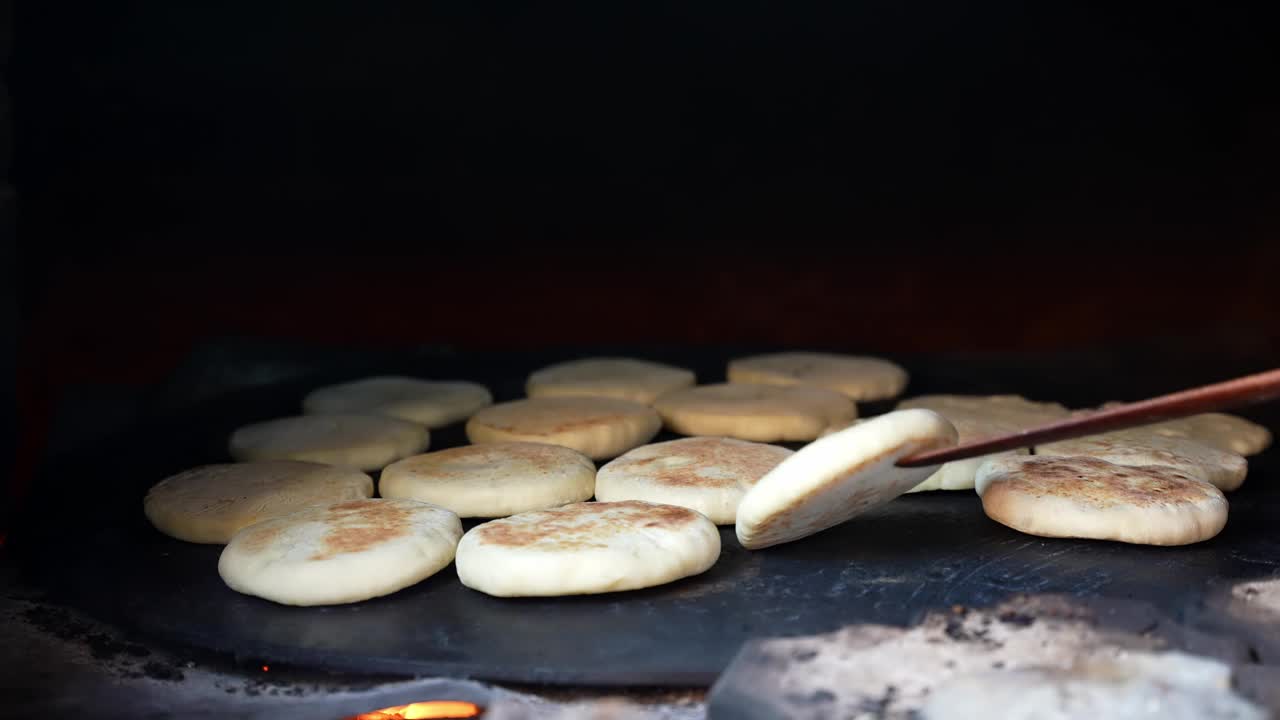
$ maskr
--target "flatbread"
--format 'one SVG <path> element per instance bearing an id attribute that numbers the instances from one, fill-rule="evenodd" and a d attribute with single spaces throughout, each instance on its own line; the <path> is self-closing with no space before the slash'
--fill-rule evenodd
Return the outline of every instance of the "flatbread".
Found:
<path id="1" fill-rule="evenodd" d="M 626 358 L 601 357 L 581 359 L 549 366 L 531 374 L 526 383 L 526 394 L 530 397 L 608 397 L 651 405 L 656 398 L 664 393 L 695 385 L 695 374 L 689 370 L 650 361 Z"/>
<path id="2" fill-rule="evenodd" d="M 502 442 L 460 447 L 414 456 L 391 464 L 382 471 L 379 482 L 380 496 L 387 498 L 406 498 L 435 504 L 450 509 L 462 517 L 496 518 L 532 510 L 546 509 L 589 499 L 594 493 L 596 466 L 587 456 L 567 447 L 538 443 Z"/>
<path id="3" fill-rule="evenodd" d="M 303 410 L 306 414 L 344 415 L 349 414 L 386 416 L 419 423 L 433 429 L 443 427 L 466 419 L 483 407 L 493 404 L 492 394 L 483 385 L 464 381 L 434 381 L 398 376 L 379 376 L 318 388 L 304 397 Z"/>
<path id="4" fill-rule="evenodd" d="M 1266 428 L 1241 417 L 1222 413 L 1205 413 L 1164 422 L 1146 427 L 1149 431 L 1169 437 L 1178 437 L 1190 439 L 1220 450 L 1246 456 L 1258 454 L 1271 445 L 1272 433 Z"/>
<path id="5" fill-rule="evenodd" d="M 367 498 L 373 494 L 374 486 L 371 476 L 357 470 L 313 463 L 284 460 L 210 465 L 194 468 L 163 479 L 149 490 L 143 502 L 145 515 L 158 530 L 177 539 L 195 543 L 226 544 L 240 529 L 264 520 L 292 513 L 310 506 Z"/>
<path id="6" fill-rule="evenodd" d="M 1208 446 L 1185 437 L 1167 436 L 1143 427 L 1139 427 L 1038 446 L 1034 449 L 1036 455 L 1076 457 L 1091 457 L 1126 466 L 1160 465 L 1174 468 L 1182 473 L 1212 484 L 1225 492 L 1240 488 L 1246 478 L 1248 463 L 1242 456 Z"/>
<path id="7" fill-rule="evenodd" d="M 960 443 L 1015 432 L 1069 416 L 1070 412 L 1066 407 L 1056 403 L 1036 402 L 1014 395 L 969 396 L 961 395 L 926 395 L 904 400 L 898 404 L 898 409 L 919 408 L 931 409 L 942 415 L 957 428 Z M 981 457 L 945 463 L 932 475 L 910 492 L 973 489 L 976 471 L 986 457 Z M 1000 454 L 1024 455 L 1029 453 L 1029 449 L 1020 449 Z"/>
<path id="8" fill-rule="evenodd" d="M 675 505 L 697 511 L 718 525 L 735 523 L 738 503 L 747 490 L 793 452 L 780 446 L 717 437 L 694 437 L 642 446 L 632 450 L 600 468 L 596 479 L 595 496 L 600 501 L 638 500 Z"/>
<path id="9" fill-rule="evenodd" d="M 908 381 L 908 374 L 903 368 L 887 360 L 872 357 L 809 352 L 785 352 L 740 358 L 730 361 L 727 370 L 727 379 L 733 383 L 784 385 L 806 384 L 836 391 L 856 401 L 871 401 L 887 399 L 901 394 Z"/>
<path id="10" fill-rule="evenodd" d="M 1126 466 L 1091 457 L 1009 456 L 991 458 L 978 469 L 977 486 L 986 514 L 993 520 L 1024 533 L 1049 537 L 1087 538 L 1151 545 L 1183 545 L 1210 539 L 1220 532 L 1227 521 L 1228 503 L 1219 489 L 1178 468 L 1154 465 Z"/>
<path id="11" fill-rule="evenodd" d="M 759 442 L 802 441 L 813 440 L 829 427 L 852 420 L 857 414 L 853 402 L 836 392 L 808 386 L 785 387 L 773 385 L 713 384 L 668 393 L 655 402 L 655 407 L 670 430 L 687 435 L 728 437 Z"/>
<path id="12" fill-rule="evenodd" d="M 424 580 L 451 563 L 462 531 L 460 520 L 453 512 L 430 504 L 400 499 L 366 499 L 310 508 L 296 513 L 252 525 L 235 534 L 220 556 L 218 567 L 221 577 L 231 589 L 286 605 L 307 606 L 350 603 L 386 595 Z"/>
<path id="13" fill-rule="evenodd" d="M 939 414 L 925 409 L 908 409 L 880 415 L 809 444 L 778 465 L 747 492 L 739 506 L 735 532 L 741 544 L 748 549 L 758 549 L 803 538 L 846 521 L 909 490 L 937 469 L 935 465 L 921 468 L 896 468 L 895 462 L 904 456 L 957 444 L 957 430 Z"/>
<path id="14" fill-rule="evenodd" d="M 579 503 L 550 510 L 530 512 L 482 524 L 467 532 L 458 546 L 457 572 L 464 585 L 488 594 L 503 597 L 595 594 L 652 587 L 704 572 L 714 564 L 720 554 L 720 537 L 715 525 L 704 516 L 686 508 L 637 501 Z"/>
<path id="15" fill-rule="evenodd" d="M 594 460 L 611 458 L 651 440 L 661 428 L 661 419 L 652 408 L 638 403 L 610 398 L 565 397 L 561 398 L 533 398 L 494 405 L 479 412 L 467 422 L 466 433 L 471 442 L 476 444 L 513 441 L 547 443 L 573 448 Z"/>
<path id="16" fill-rule="evenodd" d="M 367 471 L 377 470 L 394 461 L 423 451 L 429 446 L 429 431 L 417 423 L 387 417 L 352 415 L 305 415 L 267 421 L 242 427 L 232 434 L 229 441 L 229 450 L 232 457 L 239 461 L 290 459 L 336 465 L 344 465 Z"/>

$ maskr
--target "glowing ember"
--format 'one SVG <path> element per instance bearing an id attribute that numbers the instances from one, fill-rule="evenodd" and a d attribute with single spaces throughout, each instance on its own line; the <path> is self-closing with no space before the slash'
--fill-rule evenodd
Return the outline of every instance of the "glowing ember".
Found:
<path id="1" fill-rule="evenodd" d="M 448 720 L 479 717 L 480 708 L 472 703 L 457 701 L 431 701 L 414 703 L 407 705 L 392 707 L 361 714 L 350 720 L 425 720 L 429 719 Z"/>

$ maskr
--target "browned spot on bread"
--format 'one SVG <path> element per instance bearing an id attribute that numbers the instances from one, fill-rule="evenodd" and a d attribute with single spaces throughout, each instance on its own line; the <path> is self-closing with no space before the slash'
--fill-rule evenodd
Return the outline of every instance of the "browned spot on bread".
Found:
<path id="1" fill-rule="evenodd" d="M 494 406 L 481 411 L 471 418 L 470 424 L 518 435 L 552 435 L 594 426 L 605 426 L 645 417 L 654 412 L 646 406 L 628 401 L 606 398 L 563 398 L 551 397 L 521 400 Z"/>
<path id="2" fill-rule="evenodd" d="M 986 494 L 996 491 L 990 502 L 994 502 L 1007 495 L 1017 494 L 1038 498 L 1054 497 L 1099 508 L 1122 505 L 1141 506 L 1201 503 L 1218 496 L 1219 492 L 1209 484 L 1189 477 L 1173 468 L 1158 465 L 1124 466 L 1098 459 L 1085 457 L 1030 456 L 1022 460 L 1008 470 L 992 477 Z"/>
<path id="3" fill-rule="evenodd" d="M 247 529 L 240 543 L 243 551 L 250 553 L 260 552 L 274 542 L 283 530 L 284 526 L 277 522 L 263 524 L 259 527 Z"/>
<path id="4" fill-rule="evenodd" d="M 561 446 L 522 442 L 503 442 L 490 444 L 472 445 L 447 449 L 409 458 L 398 462 L 392 467 L 393 472 L 410 472 L 441 478 L 461 478 L 471 476 L 488 466 L 510 462 L 524 462 L 537 471 L 548 472 L 582 459 L 581 455 L 572 449 Z"/>
<path id="5" fill-rule="evenodd" d="M 696 512 L 680 507 L 635 501 L 599 503 L 591 502 L 573 504 L 555 509 L 524 514 L 490 522 L 473 530 L 479 540 L 487 544 L 517 547 L 533 547 L 547 550 L 597 548 L 606 546 L 608 539 L 642 527 L 678 528 L 695 521 L 700 517 Z"/>
<path id="6" fill-rule="evenodd" d="M 788 449 L 776 446 L 722 438 L 697 437 L 672 441 L 643 448 L 610 464 L 613 472 L 639 475 L 658 484 L 683 487 L 734 487 L 741 483 L 753 483 L 793 453 Z"/>
<path id="7" fill-rule="evenodd" d="M 324 560 L 343 553 L 361 552 L 409 533 L 413 512 L 402 504 L 383 500 L 358 500 L 329 506 L 325 519 L 333 525 L 320 540 L 320 549 L 310 558 L 314 560 Z"/>

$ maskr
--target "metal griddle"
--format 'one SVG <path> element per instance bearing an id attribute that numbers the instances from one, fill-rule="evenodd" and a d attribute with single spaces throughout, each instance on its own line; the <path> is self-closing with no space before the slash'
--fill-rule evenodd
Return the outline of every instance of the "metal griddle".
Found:
<path id="1" fill-rule="evenodd" d="M 487 382 L 501 400 L 518 396 L 524 373 L 546 362 L 587 352 L 558 354 L 442 355 L 333 363 L 298 380 L 271 384 L 170 410 L 99 446 L 52 464 L 26 513 L 29 523 L 14 539 L 33 576 L 66 602 L 153 639 L 230 654 L 241 660 L 359 673 L 428 674 L 496 681 L 588 685 L 708 685 L 750 637 L 822 633 L 853 622 L 907 624 L 931 608 L 993 604 L 1015 593 L 1058 593 L 1146 600 L 1176 617 L 1188 617 L 1210 590 L 1225 582 L 1273 576 L 1280 568 L 1280 450 L 1251 459 L 1249 481 L 1232 496 L 1227 530 L 1211 541 L 1181 548 L 1153 548 L 1101 542 L 1042 539 L 1021 534 L 988 520 L 971 491 L 914 494 L 821 535 L 751 554 L 739 547 L 730 528 L 722 529 L 723 555 L 705 575 L 650 590 L 577 598 L 497 600 L 461 586 L 452 569 L 394 595 L 357 604 L 322 608 L 284 607 L 227 590 L 215 570 L 220 547 L 189 545 L 154 532 L 140 512 L 145 488 L 165 475 L 199 463 L 225 461 L 224 439 L 239 424 L 295 412 L 303 392 L 317 384 L 374 372 L 409 372 L 428 377 L 466 377 Z M 1015 392 L 1078 406 L 1139 397 L 1230 376 L 1252 367 L 1154 366 L 1141 357 L 1081 356 L 1049 358 L 900 358 L 914 374 L 910 392 Z M 720 378 L 728 352 L 655 353 L 630 352 L 693 366 L 705 382 Z M 433 450 L 465 443 L 460 427 L 433 433 Z M 1276 430 L 1276 408 L 1263 408 L 1249 415 Z"/>

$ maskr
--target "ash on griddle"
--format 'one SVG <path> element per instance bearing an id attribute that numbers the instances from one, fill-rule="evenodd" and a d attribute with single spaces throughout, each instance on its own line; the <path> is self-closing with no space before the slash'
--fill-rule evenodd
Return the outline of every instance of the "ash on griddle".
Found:
<path id="1" fill-rule="evenodd" d="M 882 720 L 888 717 L 889 709 L 896 699 L 897 687 L 891 684 L 886 687 L 884 694 L 877 698 L 870 698 L 862 700 L 858 708 L 860 714 L 856 717 Z"/>
<path id="2" fill-rule="evenodd" d="M 815 691 L 807 694 L 799 694 L 791 693 L 784 696 L 787 701 L 794 704 L 807 705 L 827 704 L 832 702 L 836 699 L 836 695 L 828 689 L 819 689 Z"/>
<path id="3" fill-rule="evenodd" d="M 1018 627 L 1027 627 L 1033 624 L 1036 620 L 1035 616 L 1011 610 L 1000 613 L 997 618 L 1000 622 Z"/>
<path id="4" fill-rule="evenodd" d="M 968 610 L 956 605 L 952 610 L 952 614 L 945 619 L 944 634 L 949 638 L 958 642 L 973 642 L 988 643 L 992 642 L 986 629 L 971 630 L 965 626 L 965 619 L 968 614 Z"/>

